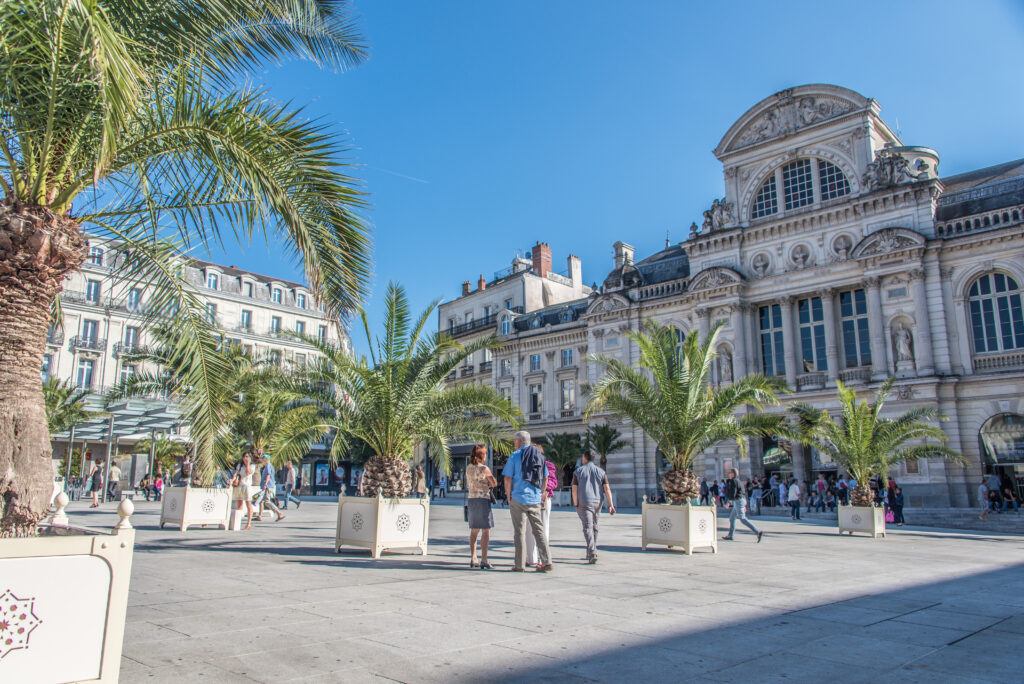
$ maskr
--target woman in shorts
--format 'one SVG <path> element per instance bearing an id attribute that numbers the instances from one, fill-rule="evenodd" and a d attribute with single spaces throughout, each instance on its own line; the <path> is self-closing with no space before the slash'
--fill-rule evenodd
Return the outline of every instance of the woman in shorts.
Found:
<path id="1" fill-rule="evenodd" d="M 497 485 L 497 480 L 485 464 L 487 453 L 485 445 L 475 445 L 471 453 L 466 471 L 466 481 L 468 489 L 468 521 L 470 529 L 471 559 L 470 568 L 493 569 L 488 562 L 488 547 L 490 530 L 494 525 L 491 507 L 490 489 Z M 478 536 L 480 540 L 480 562 L 477 561 L 477 540 Z"/>

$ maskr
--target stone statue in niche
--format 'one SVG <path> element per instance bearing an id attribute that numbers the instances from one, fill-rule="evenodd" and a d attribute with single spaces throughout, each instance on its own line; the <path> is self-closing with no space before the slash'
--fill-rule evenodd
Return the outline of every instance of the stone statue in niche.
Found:
<path id="1" fill-rule="evenodd" d="M 792 259 L 795 265 L 799 268 L 804 268 L 808 263 L 810 256 L 810 252 L 806 245 L 800 244 L 793 249 L 792 255 Z"/>
<path id="2" fill-rule="evenodd" d="M 755 272 L 759 277 L 763 277 L 766 273 L 770 265 L 769 257 L 762 253 L 757 255 L 756 255 L 752 263 L 752 266 Z"/>
<path id="3" fill-rule="evenodd" d="M 732 205 L 723 198 L 713 200 L 711 207 L 703 213 L 704 218 L 702 230 L 709 232 L 721 229 L 733 222 L 733 216 Z"/>
<path id="4" fill-rule="evenodd" d="M 834 243 L 834 250 L 839 259 L 843 260 L 847 259 L 852 248 L 852 241 L 847 235 L 840 235 Z"/>
<path id="5" fill-rule="evenodd" d="M 912 344 L 912 335 L 909 329 L 901 322 L 896 325 L 893 331 L 893 340 L 896 362 L 913 362 L 914 358 Z"/>
<path id="6" fill-rule="evenodd" d="M 720 356 L 721 383 L 731 383 L 733 380 L 733 373 L 732 354 L 727 350 L 723 350 Z"/>
<path id="7" fill-rule="evenodd" d="M 927 169 L 916 172 L 911 169 L 909 161 L 900 153 L 889 148 L 883 148 L 875 153 L 874 161 L 868 164 L 862 179 L 863 184 L 871 190 L 890 187 L 927 178 Z"/>

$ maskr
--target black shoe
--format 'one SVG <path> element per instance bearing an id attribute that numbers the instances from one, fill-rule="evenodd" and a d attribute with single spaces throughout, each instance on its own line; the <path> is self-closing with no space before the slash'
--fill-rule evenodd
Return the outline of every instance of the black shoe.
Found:
<path id="1" fill-rule="evenodd" d="M 471 561 L 470 564 L 470 568 L 473 569 L 477 569 L 481 567 L 479 563 Z"/>
<path id="2" fill-rule="evenodd" d="M 724 536 L 723 535 L 722 540 L 732 541 L 734 537 L 730 536 Z"/>
<path id="3" fill-rule="evenodd" d="M 763 540 L 762 539 L 764 533 L 762 532 L 758 532 L 757 535 L 757 543 L 759 543 Z"/>
<path id="4" fill-rule="evenodd" d="M 596 564 L 598 559 L 596 555 L 592 556 L 588 559 L 588 564 Z"/>
<path id="5" fill-rule="evenodd" d="M 479 565 L 480 570 L 489 570 L 493 569 L 493 567 L 490 563 L 486 561 L 482 561 Z"/>

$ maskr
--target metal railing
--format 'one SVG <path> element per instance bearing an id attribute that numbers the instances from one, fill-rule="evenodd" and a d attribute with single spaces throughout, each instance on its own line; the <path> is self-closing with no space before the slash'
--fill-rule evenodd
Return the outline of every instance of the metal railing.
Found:
<path id="1" fill-rule="evenodd" d="M 462 368 L 461 371 L 461 377 L 466 377 L 474 375 L 474 367 L 470 365 Z"/>
<path id="2" fill-rule="evenodd" d="M 478 367 L 478 372 L 482 373 L 487 372 L 492 370 L 493 366 L 493 361 L 485 361 L 480 363 Z"/>
<path id="3" fill-rule="evenodd" d="M 64 340 L 64 332 L 57 330 L 53 331 L 47 333 L 46 343 L 49 345 L 59 345 L 63 344 Z"/>
<path id="4" fill-rule="evenodd" d="M 71 347 L 75 349 L 82 349 L 103 352 L 106 348 L 107 341 L 108 340 L 94 337 L 88 337 L 77 335 L 71 339 Z"/>
<path id="5" fill-rule="evenodd" d="M 138 343 L 132 343 L 118 342 L 113 345 L 112 352 L 116 358 L 122 354 L 135 354 L 144 353 L 147 349 L 145 346 Z"/>

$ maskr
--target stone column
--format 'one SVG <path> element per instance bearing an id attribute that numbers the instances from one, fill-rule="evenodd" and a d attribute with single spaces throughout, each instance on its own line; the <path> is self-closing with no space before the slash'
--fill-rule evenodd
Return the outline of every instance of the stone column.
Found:
<path id="1" fill-rule="evenodd" d="M 808 479 L 808 474 L 809 470 L 806 457 L 806 450 L 803 444 L 794 441 L 791 446 L 792 450 L 792 462 L 793 474 L 798 480 L 801 489 L 803 489 L 803 480 Z"/>
<path id="2" fill-rule="evenodd" d="M 880 277 L 869 277 L 864 280 L 864 286 L 867 292 L 867 301 L 870 336 L 870 345 L 872 360 L 872 380 L 884 380 L 888 375 L 887 350 L 880 292 Z"/>
<path id="3" fill-rule="evenodd" d="M 787 295 L 779 299 L 781 308 L 783 328 L 783 335 L 785 366 L 785 375 L 786 381 L 792 389 L 796 389 L 797 364 L 796 343 L 796 337 L 794 330 L 793 303 L 796 299 L 792 296 Z"/>
<path id="4" fill-rule="evenodd" d="M 834 387 L 838 376 L 839 364 L 839 359 L 836 324 L 834 306 L 835 288 L 826 288 L 817 293 L 822 300 L 825 331 L 825 339 L 827 367 L 827 387 Z"/>
<path id="5" fill-rule="evenodd" d="M 744 325 L 743 305 L 739 303 L 731 305 L 731 323 L 733 330 L 733 374 L 734 380 L 739 380 L 747 375 L 746 352 L 746 339 Z"/>
<path id="6" fill-rule="evenodd" d="M 758 365 L 759 331 L 758 315 L 759 307 L 755 304 L 747 304 L 745 307 L 745 313 L 747 321 L 746 329 L 747 339 L 747 365 L 748 373 L 754 373 L 761 372 L 762 368 Z"/>
<path id="7" fill-rule="evenodd" d="M 710 309 L 706 307 L 700 307 L 695 310 L 695 314 L 697 318 L 697 327 L 699 338 L 699 342 L 703 344 L 709 333 L 709 327 Z"/>
<path id="8" fill-rule="evenodd" d="M 933 375 L 935 368 L 928 307 L 927 302 L 926 274 L 923 269 L 916 269 L 909 272 L 911 288 L 911 295 L 915 305 L 915 316 L 916 326 L 913 342 L 917 372 L 919 376 Z"/>

